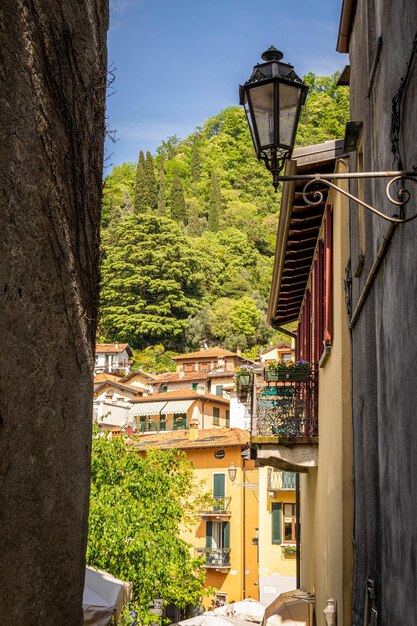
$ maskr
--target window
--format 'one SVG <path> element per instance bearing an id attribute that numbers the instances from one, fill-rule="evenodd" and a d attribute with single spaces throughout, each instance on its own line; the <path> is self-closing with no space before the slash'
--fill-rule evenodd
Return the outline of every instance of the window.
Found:
<path id="1" fill-rule="evenodd" d="M 164 393 L 168 391 L 168 389 L 167 385 L 163 385 L 161 391 L 162 392 Z"/>
<path id="2" fill-rule="evenodd" d="M 194 372 L 195 370 L 195 364 L 193 363 L 187 363 L 183 365 L 183 367 L 185 372 Z"/>
<path id="3" fill-rule="evenodd" d="M 197 388 L 198 384 L 196 383 L 192 383 L 192 390 L 197 391 Z"/>
<path id="4" fill-rule="evenodd" d="M 290 362 L 292 359 L 292 354 L 290 353 L 283 353 L 281 357 L 281 360 L 285 362 Z"/>
<path id="5" fill-rule="evenodd" d="M 186 413 L 175 413 L 173 416 L 173 430 L 177 430 L 186 429 L 187 427 L 187 420 Z"/>
<path id="6" fill-rule="evenodd" d="M 211 363 L 207 362 L 200 362 L 198 365 L 198 370 L 202 372 L 208 372 L 211 368 Z"/>
<path id="7" fill-rule="evenodd" d="M 219 426 L 220 424 L 220 409 L 215 407 L 213 409 L 213 425 Z"/>
<path id="8" fill-rule="evenodd" d="M 215 390 L 215 395 L 223 397 L 223 385 L 216 385 Z"/>
<path id="9" fill-rule="evenodd" d="M 295 526 L 295 504 L 284 503 L 283 508 L 283 541 L 286 542 L 295 543 L 296 539 Z"/>
<path id="10" fill-rule="evenodd" d="M 226 410 L 226 427 L 230 427 L 230 410 Z"/>
<path id="11" fill-rule="evenodd" d="M 272 519 L 272 544 L 282 544 L 282 502 L 273 502 L 272 505 L 271 515 Z"/>

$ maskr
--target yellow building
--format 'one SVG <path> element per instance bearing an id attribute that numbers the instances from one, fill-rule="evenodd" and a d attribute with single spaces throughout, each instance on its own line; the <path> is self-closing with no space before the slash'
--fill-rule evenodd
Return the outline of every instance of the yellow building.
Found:
<path id="1" fill-rule="evenodd" d="M 283 472 L 271 467 L 259 467 L 259 520 L 258 524 L 259 532 L 259 584 L 260 600 L 267 604 L 271 602 L 281 593 L 295 588 L 296 578 L 295 543 L 295 474 L 290 472 Z"/>
<path id="2" fill-rule="evenodd" d="M 193 464 L 197 478 L 213 496 L 215 505 L 201 512 L 193 532 L 184 533 L 184 538 L 192 547 L 194 553 L 203 557 L 206 571 L 206 585 L 216 588 L 216 600 L 223 604 L 247 598 L 258 599 L 258 562 L 257 558 L 258 500 L 258 471 L 253 462 L 247 459 L 249 433 L 240 429 L 230 428 L 206 429 L 191 428 L 187 430 L 142 435 L 134 439 L 136 450 L 143 451 L 153 448 L 165 449 L 176 448 L 185 452 L 188 460 Z M 209 608 L 212 598 L 204 598 L 203 603 Z"/>
<path id="3" fill-rule="evenodd" d="M 305 382 L 286 383 L 276 389 L 279 398 L 258 414 L 257 430 L 252 439 L 252 448 L 259 465 L 300 473 L 301 527 L 301 573 L 299 585 L 311 595 L 311 624 L 325 625 L 323 610 L 331 597 L 336 601 L 338 626 L 349 626 L 351 622 L 352 561 L 352 450 L 350 392 L 350 346 L 344 288 L 348 258 L 348 216 L 347 203 L 343 196 L 320 185 L 321 199 L 317 200 L 317 189 L 303 194 L 304 181 L 284 183 L 278 231 L 276 256 L 268 315 L 271 325 L 277 327 L 298 321 L 296 336 L 296 359 L 309 362 L 311 371 Z M 348 166 L 344 159 L 338 159 L 343 147 L 343 140 L 296 150 L 286 168 L 286 175 L 299 174 L 345 172 Z M 308 203 L 308 198 L 317 201 L 312 207 Z"/>

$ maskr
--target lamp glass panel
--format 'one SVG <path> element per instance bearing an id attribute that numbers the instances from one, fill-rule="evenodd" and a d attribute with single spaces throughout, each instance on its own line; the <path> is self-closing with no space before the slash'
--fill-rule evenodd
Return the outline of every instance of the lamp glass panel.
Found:
<path id="1" fill-rule="evenodd" d="M 300 95 L 300 89 L 286 84 L 280 83 L 279 104 L 280 109 L 279 118 L 279 122 L 280 136 L 279 141 L 280 145 L 288 146 L 292 147 L 294 129 L 297 119 L 298 104 Z"/>
<path id="2" fill-rule="evenodd" d="M 250 96 L 255 119 L 254 122 L 257 128 L 260 144 L 259 149 L 263 146 L 268 146 L 274 143 L 274 108 L 273 87 L 273 83 L 269 83 L 264 85 L 260 85 L 250 89 Z"/>
<path id="3" fill-rule="evenodd" d="M 253 143 L 254 143 L 255 148 L 256 152 L 258 148 L 257 146 L 254 132 L 253 127 L 253 123 L 251 115 L 248 101 L 247 97 L 247 93 L 245 90 L 244 97 L 244 102 L 243 104 L 250 131 Z"/>

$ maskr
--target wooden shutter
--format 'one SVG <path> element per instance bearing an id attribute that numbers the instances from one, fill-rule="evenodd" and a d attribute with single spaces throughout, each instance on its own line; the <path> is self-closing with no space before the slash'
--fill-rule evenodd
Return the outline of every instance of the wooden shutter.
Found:
<path id="1" fill-rule="evenodd" d="M 213 475 L 213 496 L 216 497 L 224 497 L 225 495 L 225 474 L 216 473 L 214 474 Z"/>
<path id="2" fill-rule="evenodd" d="M 282 544 L 282 502 L 272 502 L 272 544 Z"/>
<path id="3" fill-rule="evenodd" d="M 223 548 L 228 549 L 230 548 L 230 522 L 225 522 L 227 523 L 223 523 Z"/>
<path id="4" fill-rule="evenodd" d="M 212 528 L 213 522 L 211 521 L 206 521 L 206 548 L 211 548 L 212 546 Z"/>

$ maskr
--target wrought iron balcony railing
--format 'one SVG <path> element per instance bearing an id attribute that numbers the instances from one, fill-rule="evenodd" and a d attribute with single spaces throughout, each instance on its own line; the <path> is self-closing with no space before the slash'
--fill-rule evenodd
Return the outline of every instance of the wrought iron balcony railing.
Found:
<path id="1" fill-rule="evenodd" d="M 228 497 L 224 496 L 214 496 L 213 499 L 215 501 L 213 505 L 208 507 L 205 509 L 200 511 L 200 515 L 205 516 L 231 515 L 230 506 L 231 500 L 231 496 Z"/>
<path id="2" fill-rule="evenodd" d="M 204 558 L 204 567 L 209 568 L 230 568 L 230 548 L 202 548 L 200 549 L 196 549 L 196 555 Z"/>
<path id="3" fill-rule="evenodd" d="M 317 377 L 313 371 L 306 382 L 288 382 L 277 383 L 264 387 L 258 397 L 257 421 L 254 435 L 269 436 L 273 435 L 294 438 L 318 436 L 318 408 Z"/>
<path id="4" fill-rule="evenodd" d="M 295 490 L 295 473 L 292 472 L 280 471 L 273 468 L 268 468 L 268 478 L 267 487 L 268 491 Z"/>

